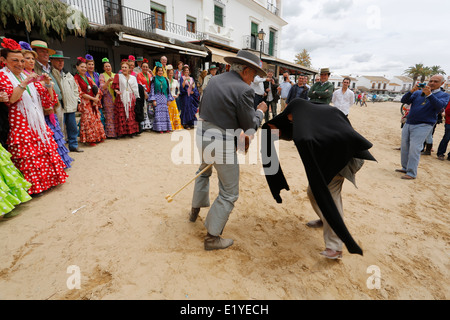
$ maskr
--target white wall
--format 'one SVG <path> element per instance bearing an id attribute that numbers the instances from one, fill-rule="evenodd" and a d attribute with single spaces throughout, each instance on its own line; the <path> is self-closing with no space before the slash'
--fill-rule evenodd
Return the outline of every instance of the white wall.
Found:
<path id="1" fill-rule="evenodd" d="M 282 25 L 279 24 L 280 20 L 267 10 L 267 0 L 256 1 L 261 5 L 254 4 L 254 0 L 221 0 L 224 5 L 224 26 L 220 27 L 214 24 L 214 8 L 215 2 L 212 0 L 155 0 L 154 2 L 166 7 L 166 20 L 181 26 L 186 27 L 187 15 L 196 18 L 196 31 L 208 33 L 212 41 L 217 41 L 239 49 L 243 47 L 244 36 L 249 36 L 251 31 L 251 23 L 252 21 L 258 24 L 258 30 L 263 28 L 266 34 L 265 42 L 269 43 L 269 32 L 270 28 L 276 31 L 276 48 L 275 56 L 278 56 L 278 50 L 281 46 L 280 42 Z M 123 5 L 143 12 L 150 13 L 150 0 L 123 0 Z M 171 34 L 167 31 L 157 30 L 157 33 L 184 41 L 190 41 L 194 40 L 175 34 Z M 276 0 L 277 6 L 281 11 L 281 0 Z"/>

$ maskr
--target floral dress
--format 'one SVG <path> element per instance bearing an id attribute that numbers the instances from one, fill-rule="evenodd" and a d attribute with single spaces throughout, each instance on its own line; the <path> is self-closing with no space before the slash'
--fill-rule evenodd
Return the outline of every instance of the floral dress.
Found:
<path id="1" fill-rule="evenodd" d="M 115 77 L 115 73 L 112 73 L 110 77 L 106 72 L 100 75 L 99 81 L 100 83 L 100 88 L 102 92 L 103 96 L 102 104 L 103 108 L 103 112 L 105 120 L 105 133 L 108 138 L 113 138 L 117 137 L 115 126 L 115 117 L 114 112 L 115 107 L 114 102 L 115 104 L 115 98 L 114 91 L 112 88 L 112 82 L 106 87 L 107 80 Z"/>
<path id="2" fill-rule="evenodd" d="M 81 102 L 78 109 L 81 114 L 80 123 L 80 142 L 85 143 L 93 143 L 102 142 L 106 137 L 103 125 L 101 121 L 101 115 L 99 111 L 99 106 L 92 101 L 83 97 L 84 94 L 90 95 L 91 97 L 95 97 L 92 89 L 95 84 L 90 78 L 81 75 L 77 73 L 74 78 L 79 88 L 80 98 Z"/>

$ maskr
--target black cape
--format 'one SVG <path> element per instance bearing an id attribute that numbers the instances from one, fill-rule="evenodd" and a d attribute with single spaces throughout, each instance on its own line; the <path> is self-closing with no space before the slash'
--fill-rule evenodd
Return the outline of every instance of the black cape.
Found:
<path id="1" fill-rule="evenodd" d="M 351 236 L 338 210 L 328 189 L 328 185 L 331 181 L 347 164 L 353 158 L 357 158 L 376 161 L 368 150 L 373 144 L 353 129 L 347 117 L 337 108 L 324 104 L 315 104 L 302 99 L 294 99 L 282 113 L 262 126 L 263 130 L 261 151 L 264 170 L 269 187 L 273 196 L 278 203 L 283 202 L 279 192 L 283 189 L 290 190 L 280 166 L 274 146 L 274 139 L 270 132 L 269 122 L 281 130 L 280 140 L 293 140 L 296 146 L 303 163 L 311 190 L 324 217 L 332 229 L 345 244 L 349 252 L 362 255 L 362 250 Z M 292 123 L 288 118 L 288 114 L 293 114 Z"/>

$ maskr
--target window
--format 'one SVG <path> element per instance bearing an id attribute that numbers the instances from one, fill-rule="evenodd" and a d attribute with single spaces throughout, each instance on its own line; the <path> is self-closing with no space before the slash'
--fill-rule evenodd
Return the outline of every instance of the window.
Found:
<path id="1" fill-rule="evenodd" d="M 257 50 L 258 34 L 258 24 L 251 22 L 251 23 L 250 48 L 254 50 Z"/>
<path id="2" fill-rule="evenodd" d="M 152 2 L 151 3 L 151 10 L 153 26 L 158 29 L 165 30 L 165 16 L 166 10 L 165 6 Z"/>
<path id="3" fill-rule="evenodd" d="M 372 84 L 372 89 L 376 88 L 375 87 L 375 83 Z"/>
<path id="4" fill-rule="evenodd" d="M 383 88 L 385 90 L 387 85 L 388 84 L 384 83 Z"/>
<path id="5" fill-rule="evenodd" d="M 187 17 L 187 31 L 190 32 L 194 33 L 196 32 L 195 28 L 196 30 L 196 19 L 192 17 L 188 16 Z"/>
<path id="6" fill-rule="evenodd" d="M 88 46 L 87 49 L 87 53 L 89 53 L 94 59 L 95 65 L 98 66 L 102 66 L 102 59 L 109 56 L 109 53 L 107 48 L 92 46 Z"/>
<path id="7" fill-rule="evenodd" d="M 224 16 L 223 15 L 223 7 L 216 5 L 214 5 L 214 23 L 219 26 L 224 26 L 223 20 Z"/>
<path id="8" fill-rule="evenodd" d="M 276 31 L 274 30 L 270 30 L 269 33 L 269 55 L 274 56 L 275 40 L 275 35 Z"/>
<path id="9" fill-rule="evenodd" d="M 378 89 L 381 89 L 381 83 L 378 84 Z"/>

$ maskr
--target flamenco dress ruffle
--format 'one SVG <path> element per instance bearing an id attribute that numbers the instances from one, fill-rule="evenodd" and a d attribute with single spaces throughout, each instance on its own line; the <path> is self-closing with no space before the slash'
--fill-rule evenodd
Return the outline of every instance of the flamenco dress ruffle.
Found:
<path id="1" fill-rule="evenodd" d="M 25 180 L 23 176 L 20 172 L 14 165 L 11 160 L 11 154 L 0 145 L 0 217 L 9 217 L 13 215 L 13 209 L 18 205 L 32 199 L 28 192 L 32 184 Z"/>
<path id="2" fill-rule="evenodd" d="M 56 116 L 54 117 L 55 121 L 54 125 L 50 119 L 50 116 L 46 115 L 45 120 L 48 126 L 52 131 L 54 133 L 53 137 L 55 141 L 58 146 L 57 151 L 63 161 L 65 165 L 65 168 L 71 168 L 71 164 L 73 160 L 69 155 L 69 150 L 65 147 L 66 142 L 63 135 L 60 127 L 59 122 Z"/>

